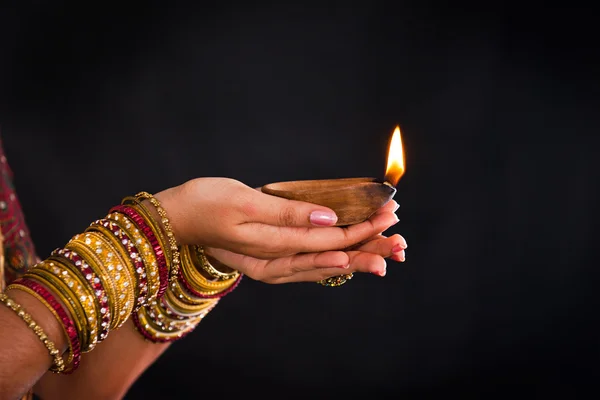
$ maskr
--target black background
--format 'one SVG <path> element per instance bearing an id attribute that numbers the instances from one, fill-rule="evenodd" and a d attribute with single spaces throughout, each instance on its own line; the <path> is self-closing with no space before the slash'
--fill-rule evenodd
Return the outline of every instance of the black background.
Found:
<path id="1" fill-rule="evenodd" d="M 312 5 L 216 2 L 192 6 L 169 2 L 131 7 L 101 3 L 83 5 L 38 1 L 4 9 L 1 16 L 0 117 L 7 154 L 17 177 L 16 183 L 39 253 L 47 254 L 127 195 L 140 190 L 157 191 L 197 176 L 228 176 L 252 186 L 283 180 L 383 175 L 388 139 L 396 123 L 402 127 L 407 169 L 396 194 L 401 222 L 390 231 L 403 234 L 409 243 L 405 265 L 389 261 L 387 277 L 359 276 L 343 288 L 329 289 L 312 284 L 268 285 L 246 279 L 190 336 L 174 346 L 134 385 L 127 398 L 186 395 L 313 397 L 335 393 L 375 397 L 468 394 L 567 394 L 575 398 L 599 378 L 597 230 L 599 193 L 598 81 L 593 13 L 589 9 L 524 5 L 477 8 L 419 2 Z"/>

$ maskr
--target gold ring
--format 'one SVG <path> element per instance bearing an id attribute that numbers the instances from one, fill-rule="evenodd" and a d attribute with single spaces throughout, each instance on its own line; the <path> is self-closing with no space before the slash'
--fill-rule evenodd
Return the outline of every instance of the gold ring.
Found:
<path id="1" fill-rule="evenodd" d="M 350 274 L 346 274 L 338 276 L 327 278 L 323 280 L 316 282 L 319 284 L 328 287 L 335 287 L 343 285 L 351 279 L 352 279 L 353 275 L 351 272 Z"/>

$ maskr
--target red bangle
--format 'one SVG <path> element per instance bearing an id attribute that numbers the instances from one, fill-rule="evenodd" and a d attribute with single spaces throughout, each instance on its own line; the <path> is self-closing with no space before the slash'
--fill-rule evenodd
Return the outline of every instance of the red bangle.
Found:
<path id="1" fill-rule="evenodd" d="M 138 228 L 146 237 L 150 243 L 154 251 L 159 270 L 159 279 L 160 283 L 157 298 L 161 298 L 166 290 L 168 285 L 168 273 L 169 273 L 165 256 L 162 248 L 158 240 L 151 229 L 140 214 L 133 208 L 125 205 L 119 205 L 112 208 L 109 213 L 117 212 L 126 215 L 136 224 Z"/>
<path id="2" fill-rule="evenodd" d="M 98 339 L 98 343 L 102 341 L 108 336 L 111 319 L 110 309 L 108 301 L 108 297 L 101 281 L 89 265 L 79 254 L 72 250 L 63 248 L 54 250 L 51 254 L 54 256 L 59 256 L 74 264 L 80 271 L 85 280 L 89 283 L 93 290 L 97 300 L 101 317 Z"/>
<path id="3" fill-rule="evenodd" d="M 73 356 L 71 365 L 62 372 L 65 374 L 69 374 L 75 371 L 79 366 L 81 358 L 81 350 L 78 335 L 73 321 L 67 314 L 60 303 L 55 298 L 45 287 L 38 283 L 27 278 L 21 278 L 14 282 L 13 284 L 21 285 L 34 291 L 45 300 L 50 307 L 54 310 L 61 320 L 69 341 Z"/>

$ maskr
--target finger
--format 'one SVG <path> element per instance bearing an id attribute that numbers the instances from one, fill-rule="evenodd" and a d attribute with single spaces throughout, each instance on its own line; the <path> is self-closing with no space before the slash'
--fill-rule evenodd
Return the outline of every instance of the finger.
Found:
<path id="1" fill-rule="evenodd" d="M 386 212 L 394 212 L 399 208 L 399 204 L 394 200 L 392 199 L 389 201 L 379 209 L 377 210 L 376 215 L 377 213 Z"/>
<path id="2" fill-rule="evenodd" d="M 242 210 L 246 217 L 244 222 L 249 223 L 260 223 L 268 225 L 286 227 L 334 226 L 337 221 L 337 216 L 334 211 L 326 207 L 310 203 L 286 199 L 274 196 L 257 191 L 253 191 L 248 197 L 246 201 L 242 203 Z"/>
<path id="3" fill-rule="evenodd" d="M 373 241 L 384 239 L 388 238 L 387 237 L 381 234 L 377 234 L 365 240 L 347 248 L 343 250 L 345 251 L 356 250 L 360 248 L 362 246 Z"/>
<path id="4" fill-rule="evenodd" d="M 406 248 L 406 243 L 403 237 L 399 234 L 395 234 L 390 237 L 386 238 L 381 235 L 378 235 L 378 238 L 367 242 L 357 247 L 352 249 L 371 253 L 378 254 L 384 257 L 388 257 L 398 253 L 402 251 Z"/>
<path id="5" fill-rule="evenodd" d="M 348 248 L 379 234 L 398 222 L 397 216 L 391 212 L 384 212 L 375 215 L 364 222 L 347 227 L 300 228 L 296 227 L 278 227 L 261 224 L 245 224 L 241 227 L 245 230 L 239 233 L 241 237 L 252 238 L 252 242 L 245 245 L 243 253 L 259 258 L 275 258 L 300 253 L 314 253 Z"/>
<path id="6" fill-rule="evenodd" d="M 349 268 L 349 257 L 345 252 L 337 251 L 309 254 L 301 254 L 269 260 L 263 260 L 231 252 L 226 250 L 213 248 L 206 248 L 205 250 L 208 255 L 231 268 L 243 273 L 253 279 L 270 283 L 291 277 L 302 272 L 326 268 L 345 269 Z"/>
<path id="7" fill-rule="evenodd" d="M 400 252 L 396 253 L 393 254 L 390 258 L 394 260 L 394 261 L 403 262 L 405 261 L 405 250 L 401 250 Z"/>
<path id="8" fill-rule="evenodd" d="M 369 273 L 384 277 L 386 273 L 386 263 L 384 258 L 376 254 L 360 252 L 347 252 L 350 259 L 350 265 L 348 269 L 332 268 L 316 268 L 311 270 L 303 271 L 297 273 L 286 277 L 281 277 L 270 283 L 311 282 L 317 282 L 321 280 L 345 274 L 356 273 Z"/>

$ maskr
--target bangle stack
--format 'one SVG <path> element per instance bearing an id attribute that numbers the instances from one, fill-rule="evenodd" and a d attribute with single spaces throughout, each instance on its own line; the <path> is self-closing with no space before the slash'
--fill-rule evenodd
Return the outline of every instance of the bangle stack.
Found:
<path id="1" fill-rule="evenodd" d="M 147 340 L 157 343 L 171 342 L 185 336 L 195 329 L 199 323 L 217 304 L 221 298 L 236 288 L 242 276 L 238 271 L 222 272 L 211 266 L 200 246 L 199 252 L 195 250 L 198 246 L 179 246 L 176 241 L 166 213 L 157 200 L 147 193 L 143 192 L 135 196 L 138 204 L 146 198 L 156 209 L 161 218 L 163 232 L 169 243 L 170 264 L 169 285 L 163 297 L 152 301 L 149 305 L 142 307 L 133 314 L 132 318 L 137 329 Z M 209 269 L 214 272 L 212 276 L 207 273 Z"/>
<path id="2" fill-rule="evenodd" d="M 112 208 L 104 218 L 94 221 L 83 233 L 76 235 L 62 248 L 54 250 L 47 259 L 39 263 L 6 288 L 6 294 L 0 292 L 0 301 L 13 310 L 34 332 L 47 348 L 53 360 L 51 372 L 69 374 L 78 368 L 82 354 L 90 351 L 107 338 L 110 332 L 119 328 L 131 317 L 138 331 L 148 340 L 158 343 L 174 341 L 192 332 L 201 320 L 217 305 L 221 298 L 236 288 L 243 275 L 233 270 L 223 271 L 213 266 L 199 246 L 179 246 L 165 210 L 157 199 L 148 193 L 142 192 L 136 195 L 124 198 L 120 205 Z M 63 355 L 47 337 L 42 328 L 15 302 L 7 296 L 12 290 L 20 290 L 36 298 L 52 313 L 63 329 L 69 347 Z"/>

